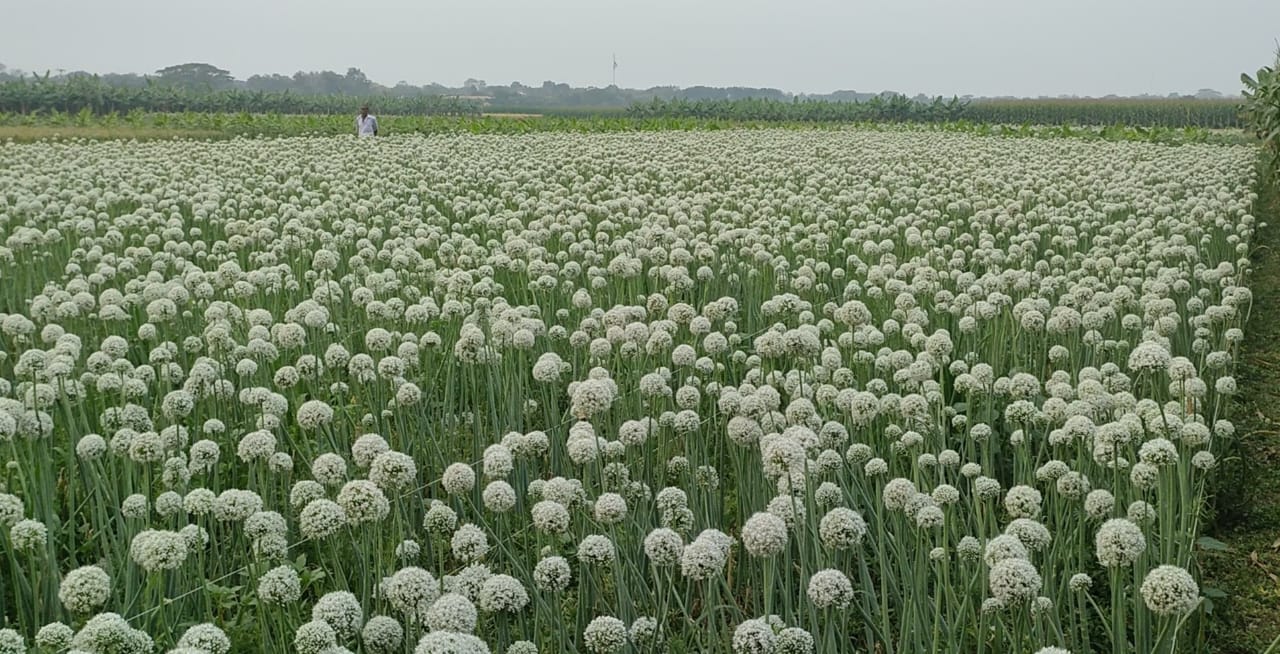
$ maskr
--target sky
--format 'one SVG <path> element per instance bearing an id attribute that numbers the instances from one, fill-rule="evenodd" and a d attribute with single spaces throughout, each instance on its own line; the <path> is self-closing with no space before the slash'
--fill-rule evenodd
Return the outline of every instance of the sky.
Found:
<path id="1" fill-rule="evenodd" d="M 469 77 L 493 84 L 563 82 L 576 86 L 608 86 L 616 53 L 618 86 L 694 85 L 771 87 L 799 93 L 824 93 L 839 89 L 934 95 L 1018 96 L 1192 93 L 1204 87 L 1238 94 L 1240 74 L 1272 62 L 1280 31 L 1280 0 L 477 0 L 110 0 L 0 0 L 0 64 L 29 71 L 150 72 L 170 64 L 194 61 L 215 64 L 242 79 L 254 74 L 359 67 L 374 82 L 459 85 Z"/>

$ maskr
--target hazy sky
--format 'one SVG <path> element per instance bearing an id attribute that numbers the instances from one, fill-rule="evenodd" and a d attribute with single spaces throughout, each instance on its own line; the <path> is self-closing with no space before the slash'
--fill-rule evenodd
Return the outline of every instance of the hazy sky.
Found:
<path id="1" fill-rule="evenodd" d="M 64 69 L 97 72 L 149 72 L 172 63 L 203 61 L 228 69 L 239 79 L 257 73 L 360 67 L 372 79 L 383 84 L 440 82 L 454 87 L 470 76 L 498 85 L 516 81 L 533 85 L 548 79 L 578 85 L 609 85 L 613 52 L 618 58 L 617 82 L 626 88 L 660 85 L 767 86 L 801 93 L 844 89 L 951 95 L 1087 95 L 1191 92 L 1204 87 L 1238 93 L 1240 73 L 1270 62 L 1280 33 L 1280 0 L 650 0 L 627 2 L 620 0 L 205 0 L 0 0 L 0 63 L 26 70 Z"/>

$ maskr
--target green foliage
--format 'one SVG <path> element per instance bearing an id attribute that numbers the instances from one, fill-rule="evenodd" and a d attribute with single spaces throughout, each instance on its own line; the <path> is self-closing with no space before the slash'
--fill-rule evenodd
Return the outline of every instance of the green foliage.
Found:
<path id="1" fill-rule="evenodd" d="M 1277 62 L 1271 66 L 1259 68 L 1254 78 L 1242 73 L 1241 78 L 1245 88 L 1243 95 L 1245 99 L 1243 113 L 1250 127 L 1262 142 L 1264 149 L 1269 152 L 1274 162 L 1280 163 L 1280 53 L 1277 53 Z"/>
<path id="2" fill-rule="evenodd" d="M 928 103 L 918 102 L 899 95 L 887 97 L 877 96 L 866 102 L 834 102 L 799 100 L 790 102 L 762 99 L 688 101 L 680 99 L 666 100 L 658 99 L 633 106 L 628 113 L 640 117 L 672 116 L 679 117 L 826 122 L 917 122 L 936 123 L 962 120 L 990 124 L 1084 125 L 1103 126 L 1119 124 L 1166 127 L 1193 127 L 1211 129 L 1239 127 L 1238 107 L 1234 101 L 1193 99 L 1125 100 L 1012 100 L 967 102 L 937 98 Z"/>
<path id="3" fill-rule="evenodd" d="M 165 69 L 158 82 L 149 82 L 144 86 L 122 86 L 109 84 L 98 78 L 89 76 L 52 80 L 45 78 L 21 79 L 0 82 L 0 112 L 27 113 L 75 113 L 85 111 L 98 115 L 136 111 L 151 112 L 245 113 L 254 114 L 340 114 L 345 120 L 370 98 L 341 94 L 310 95 L 288 91 L 279 92 L 218 87 L 225 81 L 209 70 L 170 67 L 178 70 Z M 438 95 L 419 95 L 411 97 L 385 96 L 372 101 L 374 113 L 406 115 L 477 115 L 479 106 L 473 101 Z"/>
<path id="4" fill-rule="evenodd" d="M 655 99 L 647 103 L 637 103 L 628 110 L 629 115 L 643 118 L 666 117 L 815 122 L 944 122 L 963 119 L 966 105 L 958 99 L 945 100 L 936 97 L 931 103 L 919 103 L 899 94 L 886 98 L 878 96 L 866 102 L 833 102 L 810 100 L 783 101 L 754 98 L 735 100 L 717 100 Z"/>
<path id="5" fill-rule="evenodd" d="M 1209 129 L 1220 129 L 1240 127 L 1238 104 L 1231 100 L 1187 99 L 1055 99 L 1051 100 L 1007 100 L 975 102 L 966 106 L 964 117 L 975 122 L 1021 124 L 1087 125 L 1102 126 L 1117 124 L 1150 127 L 1195 127 Z"/>

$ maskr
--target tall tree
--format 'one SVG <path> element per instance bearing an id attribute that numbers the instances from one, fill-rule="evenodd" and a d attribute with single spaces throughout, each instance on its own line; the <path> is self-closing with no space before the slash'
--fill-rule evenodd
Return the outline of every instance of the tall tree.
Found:
<path id="1" fill-rule="evenodd" d="M 161 82 L 192 88 L 205 88 L 218 89 L 231 87 L 234 80 L 228 71 L 206 63 L 198 63 L 192 62 L 165 67 L 156 71 Z"/>

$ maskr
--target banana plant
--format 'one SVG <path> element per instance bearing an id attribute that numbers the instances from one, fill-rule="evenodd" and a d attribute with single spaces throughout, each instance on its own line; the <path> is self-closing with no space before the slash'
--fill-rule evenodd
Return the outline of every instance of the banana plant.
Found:
<path id="1" fill-rule="evenodd" d="M 1241 80 L 1244 86 L 1242 113 L 1250 126 L 1262 142 L 1263 149 L 1271 154 L 1272 163 L 1280 164 L 1280 51 L 1275 65 L 1258 69 L 1255 77 L 1251 77 L 1247 74 L 1241 74 Z"/>

